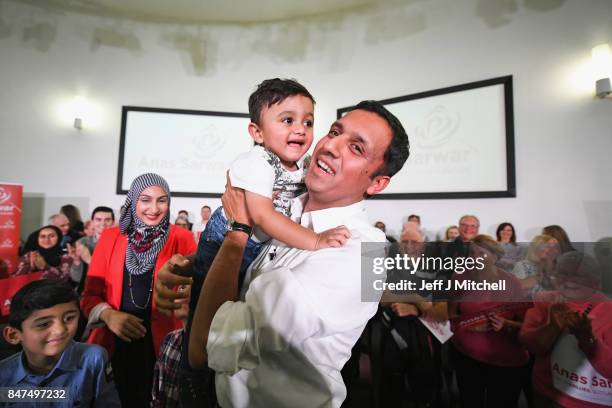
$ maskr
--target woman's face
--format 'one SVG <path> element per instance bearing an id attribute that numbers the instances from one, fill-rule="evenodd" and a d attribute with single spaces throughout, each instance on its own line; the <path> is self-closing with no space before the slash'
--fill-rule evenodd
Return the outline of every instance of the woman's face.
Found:
<path id="1" fill-rule="evenodd" d="M 538 251 L 538 257 L 541 261 L 545 261 L 553 259 L 560 253 L 558 242 L 556 239 L 552 239 L 547 242 L 541 245 Z"/>
<path id="2" fill-rule="evenodd" d="M 136 215 L 142 222 L 148 226 L 157 226 L 168 212 L 169 208 L 169 198 L 165 191 L 160 186 L 151 186 L 143 191 L 138 198 L 136 205 Z"/>
<path id="3" fill-rule="evenodd" d="M 47 249 L 51 248 L 57 244 L 59 238 L 55 230 L 48 228 L 44 228 L 39 232 L 38 239 L 38 245 L 42 248 Z"/>
<path id="4" fill-rule="evenodd" d="M 500 234 L 501 242 L 505 243 L 509 243 L 513 234 L 513 230 L 511 226 L 507 225 L 500 231 Z"/>
<path id="5" fill-rule="evenodd" d="M 450 228 L 448 231 L 447 236 L 448 234 L 448 240 L 450 241 L 454 241 L 459 235 L 459 229 L 457 228 Z"/>

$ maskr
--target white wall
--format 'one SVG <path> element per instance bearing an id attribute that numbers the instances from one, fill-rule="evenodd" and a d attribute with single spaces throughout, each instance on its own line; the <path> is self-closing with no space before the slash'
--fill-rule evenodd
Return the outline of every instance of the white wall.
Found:
<path id="1" fill-rule="evenodd" d="M 372 201 L 368 203 L 371 220 L 383 220 L 394 233 L 408 213 L 420 213 L 427 230 L 438 231 L 466 212 L 480 215 L 483 232 L 493 232 L 497 223 L 507 220 L 514 222 L 522 240 L 530 239 L 544 224 L 561 223 L 574 240 L 594 240 L 612 233 L 612 162 L 607 158 L 612 150 L 612 100 L 594 100 L 592 79 L 587 70 L 591 47 L 602 42 L 612 43 L 612 2 L 605 0 L 465 0 L 387 1 L 377 8 L 283 23 L 235 26 L 182 26 L 131 21 L 51 11 L 10 1 L 0 3 L 0 181 L 24 183 L 27 195 L 46 197 L 42 218 L 50 215 L 64 198 L 76 200 L 85 214 L 101 203 L 118 208 L 124 198 L 115 194 L 121 106 L 126 105 L 246 112 L 247 97 L 257 83 L 268 77 L 296 77 L 311 90 L 317 100 L 315 135 L 323 135 L 335 117 L 336 109 L 364 99 L 382 99 L 509 74 L 514 75 L 514 92 L 517 198 L 454 200 Z M 84 94 L 97 111 L 80 132 L 56 114 L 59 107 L 78 93 Z M 219 200 L 175 198 L 172 204 L 174 214 L 184 207 L 195 215 L 203 202 L 216 206 Z"/>

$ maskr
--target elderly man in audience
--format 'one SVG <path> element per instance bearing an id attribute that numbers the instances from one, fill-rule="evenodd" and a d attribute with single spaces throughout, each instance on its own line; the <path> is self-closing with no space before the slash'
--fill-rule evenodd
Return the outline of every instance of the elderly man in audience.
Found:
<path id="1" fill-rule="evenodd" d="M 54 214 L 48 218 L 49 224 L 53 225 L 60 229 L 62 236 L 60 239 L 60 245 L 62 249 L 67 249 L 67 245 L 75 242 L 80 236 L 79 234 L 74 232 L 70 230 L 70 222 L 67 216 L 61 214 Z"/>

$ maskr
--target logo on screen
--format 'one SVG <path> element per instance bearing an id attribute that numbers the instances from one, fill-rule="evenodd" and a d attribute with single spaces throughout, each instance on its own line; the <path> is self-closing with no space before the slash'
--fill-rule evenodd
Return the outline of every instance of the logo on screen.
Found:
<path id="1" fill-rule="evenodd" d="M 11 198 L 11 194 L 5 190 L 3 189 L 5 188 L 0 187 L 0 204 L 5 202 L 9 200 Z"/>
<path id="2" fill-rule="evenodd" d="M 426 115 L 422 123 L 415 128 L 415 136 L 418 147 L 425 149 L 432 149 L 440 147 L 450 141 L 457 130 L 460 122 L 459 117 L 456 113 L 449 112 L 445 107 L 438 105 Z"/>
<path id="3" fill-rule="evenodd" d="M 205 159 L 211 158 L 217 156 L 217 154 L 224 146 L 227 138 L 222 134 L 216 126 L 209 126 L 201 130 L 199 135 L 195 136 L 192 140 L 193 146 L 194 147 L 193 154 L 197 157 Z"/>

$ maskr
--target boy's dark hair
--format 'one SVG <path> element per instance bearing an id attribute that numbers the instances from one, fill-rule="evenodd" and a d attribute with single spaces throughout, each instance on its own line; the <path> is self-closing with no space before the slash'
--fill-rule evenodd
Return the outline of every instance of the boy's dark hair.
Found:
<path id="1" fill-rule="evenodd" d="M 49 308 L 59 304 L 74 302 L 79 306 L 79 301 L 78 296 L 69 284 L 62 281 L 51 279 L 43 279 L 31 282 L 23 287 L 13 296 L 10 307 L 9 321 L 9 325 L 15 329 L 22 330 L 22 323 L 36 311 Z"/>
<path id="2" fill-rule="evenodd" d="M 368 111 L 376 114 L 385 120 L 391 129 L 392 133 L 392 139 L 384 154 L 383 163 L 377 171 L 373 172 L 371 178 L 379 176 L 387 176 L 391 177 L 400 171 L 409 156 L 409 141 L 408 136 L 404 128 L 398 118 L 385 108 L 379 101 L 367 100 L 361 102 L 355 106 L 352 110 L 358 109 Z"/>
<path id="3" fill-rule="evenodd" d="M 275 78 L 265 80 L 258 85 L 256 90 L 250 95 L 248 103 L 250 119 L 255 124 L 260 125 L 261 115 L 262 110 L 275 104 L 280 103 L 290 96 L 299 95 L 307 97 L 315 104 L 314 98 L 305 87 L 293 79 L 286 79 Z"/>
<path id="4" fill-rule="evenodd" d="M 111 213 L 112 220 L 115 221 L 115 216 L 114 211 L 112 208 L 105 206 L 97 206 L 92 212 L 91 219 L 93 220 L 94 217 L 96 213 L 101 212 L 106 212 Z"/>

